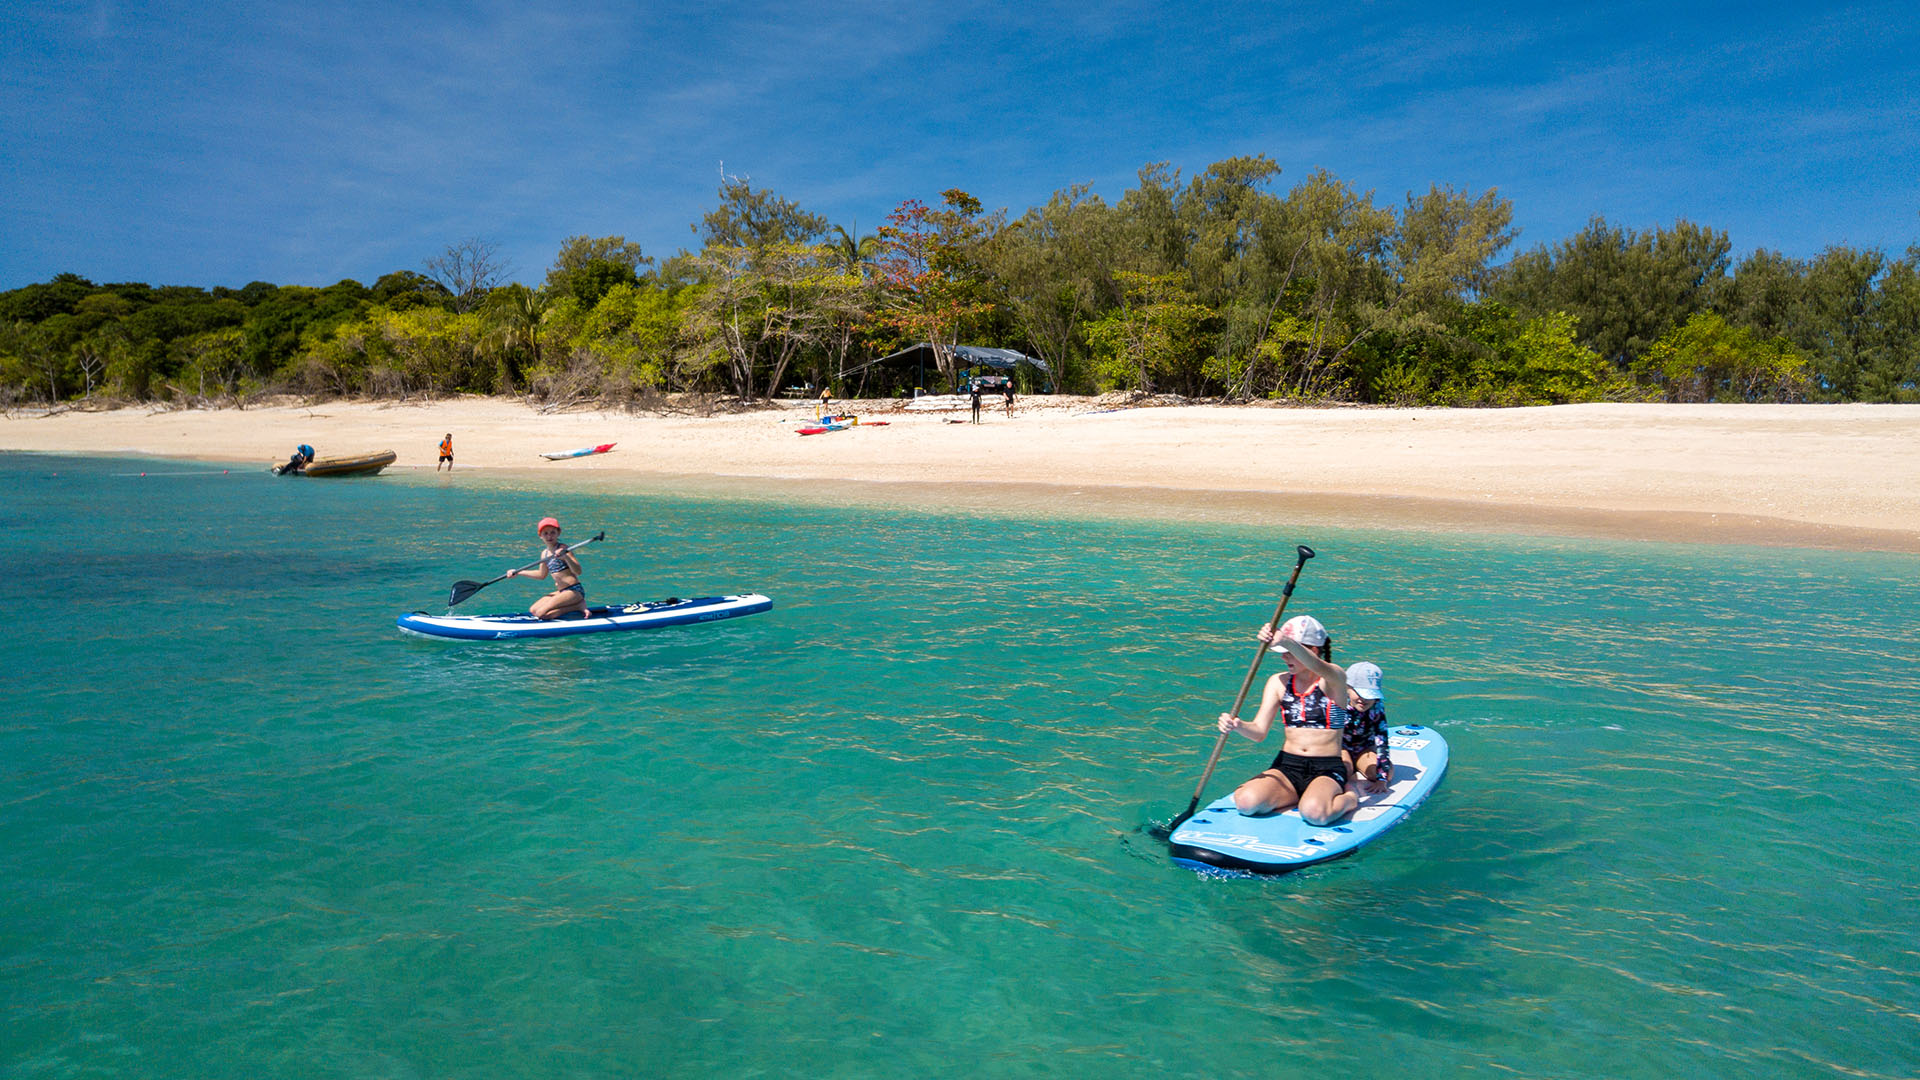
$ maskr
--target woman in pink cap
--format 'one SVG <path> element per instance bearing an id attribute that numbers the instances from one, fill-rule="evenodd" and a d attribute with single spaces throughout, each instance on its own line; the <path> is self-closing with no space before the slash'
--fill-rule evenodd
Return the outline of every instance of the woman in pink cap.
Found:
<path id="1" fill-rule="evenodd" d="M 1283 747 L 1269 768 L 1236 788 L 1233 796 L 1237 809 L 1247 815 L 1267 814 L 1298 806 L 1303 818 L 1311 824 L 1326 825 L 1353 811 L 1358 799 L 1348 788 L 1349 768 L 1342 754 L 1342 734 L 1347 722 L 1348 687 L 1344 670 L 1331 662 L 1331 640 L 1323 625 L 1308 615 L 1289 619 L 1275 634 L 1263 625 L 1258 637 L 1283 656 L 1287 671 L 1269 677 L 1257 715 L 1248 722 L 1223 712 L 1217 725 L 1222 733 L 1237 732 L 1256 742 L 1264 740 L 1278 717 L 1284 726 Z"/>
<path id="2" fill-rule="evenodd" d="M 537 600 L 531 605 L 530 614 L 542 620 L 549 620 L 577 611 L 584 617 L 587 612 L 584 588 L 580 580 L 581 566 L 569 547 L 560 543 L 561 527 L 556 518 L 542 518 L 537 527 L 537 534 L 546 546 L 540 558 L 541 565 L 533 571 L 507 570 L 507 577 L 523 576 L 538 579 L 552 578 L 555 591 Z"/>

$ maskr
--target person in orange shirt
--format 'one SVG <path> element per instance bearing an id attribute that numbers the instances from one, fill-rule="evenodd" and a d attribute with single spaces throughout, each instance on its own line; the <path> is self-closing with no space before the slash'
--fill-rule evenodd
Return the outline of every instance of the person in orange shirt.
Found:
<path id="1" fill-rule="evenodd" d="M 449 472 L 453 466 L 453 454 L 451 433 L 447 433 L 440 444 L 439 449 L 439 461 L 436 465 L 436 472 L 440 470 L 440 464 L 444 464 Z"/>

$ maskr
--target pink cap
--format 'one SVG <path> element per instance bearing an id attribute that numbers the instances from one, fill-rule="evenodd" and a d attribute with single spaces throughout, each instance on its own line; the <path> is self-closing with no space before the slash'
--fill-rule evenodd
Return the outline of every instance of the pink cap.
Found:
<path id="1" fill-rule="evenodd" d="M 536 533 L 550 527 L 560 531 L 561 526 L 557 519 L 552 517 L 546 517 L 541 519 L 536 528 Z"/>

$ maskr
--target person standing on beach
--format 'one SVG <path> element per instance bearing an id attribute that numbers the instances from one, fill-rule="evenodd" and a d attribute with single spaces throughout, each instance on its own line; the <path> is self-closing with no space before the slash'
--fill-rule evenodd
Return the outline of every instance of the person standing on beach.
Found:
<path id="1" fill-rule="evenodd" d="M 982 399 L 981 390 L 977 382 L 970 384 L 971 409 L 972 423 L 979 424 L 981 420 L 981 413 Z"/>
<path id="2" fill-rule="evenodd" d="M 439 446 L 439 459 L 436 465 L 436 472 L 440 470 L 440 465 L 444 464 L 450 473 L 453 466 L 452 434 L 447 432 Z"/>
<path id="3" fill-rule="evenodd" d="M 1007 416 L 1010 420 L 1013 416 L 1015 391 L 1013 383 L 1010 378 L 1005 384 L 1004 389 Z"/>
<path id="4" fill-rule="evenodd" d="M 1341 752 L 1349 692 L 1344 670 L 1331 662 L 1331 640 L 1323 625 L 1308 615 L 1289 619 L 1275 635 L 1264 625 L 1257 636 L 1274 651 L 1282 652 L 1288 671 L 1269 677 L 1258 713 L 1250 722 L 1223 712 L 1217 726 L 1222 733 L 1237 732 L 1256 742 L 1264 740 L 1276 718 L 1284 725 L 1283 747 L 1269 768 L 1239 786 L 1232 795 L 1238 812 L 1251 816 L 1281 811 L 1297 805 L 1304 820 L 1313 825 L 1327 825 L 1357 808 L 1358 797 L 1347 789 L 1349 768 Z"/>
<path id="5" fill-rule="evenodd" d="M 818 420 L 825 422 L 830 414 L 831 392 L 830 386 L 823 386 L 819 399 L 819 408 L 817 416 Z"/>
<path id="6" fill-rule="evenodd" d="M 552 579 L 556 591 L 535 601 L 529 613 L 541 620 L 551 620 L 576 611 L 584 617 L 588 611 L 583 585 L 580 580 L 581 566 L 569 547 L 560 543 L 561 527 L 556 518 L 546 517 L 537 524 L 537 534 L 545 545 L 538 569 L 524 572 L 518 568 L 507 570 L 505 577 L 523 576 L 536 579 Z"/>

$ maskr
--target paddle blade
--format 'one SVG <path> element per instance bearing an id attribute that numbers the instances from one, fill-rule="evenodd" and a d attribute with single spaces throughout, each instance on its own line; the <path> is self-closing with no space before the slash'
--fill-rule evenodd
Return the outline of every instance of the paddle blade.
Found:
<path id="1" fill-rule="evenodd" d="M 457 606 L 485 587 L 488 582 L 480 582 L 468 580 L 454 582 L 451 588 L 448 605 L 450 607 Z"/>

